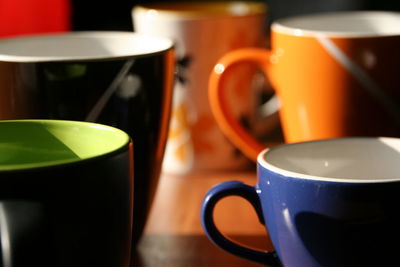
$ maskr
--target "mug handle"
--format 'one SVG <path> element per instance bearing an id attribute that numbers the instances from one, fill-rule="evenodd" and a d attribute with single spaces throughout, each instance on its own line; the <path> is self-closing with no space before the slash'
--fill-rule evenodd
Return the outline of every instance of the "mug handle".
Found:
<path id="1" fill-rule="evenodd" d="M 222 249 L 234 255 L 253 261 L 263 264 L 267 264 L 275 266 L 279 266 L 279 261 L 275 252 L 267 252 L 259 251 L 242 246 L 231 241 L 224 236 L 217 228 L 214 222 L 213 215 L 214 209 L 217 203 L 222 199 L 228 196 L 238 196 L 247 200 L 254 208 L 258 216 L 260 223 L 265 224 L 260 201 L 255 187 L 249 186 L 237 181 L 229 181 L 218 184 L 208 191 L 202 203 L 201 212 L 201 220 L 203 228 L 210 240 Z"/>
<path id="2" fill-rule="evenodd" d="M 229 52 L 222 57 L 214 67 L 210 75 L 208 92 L 210 105 L 213 114 L 221 130 L 236 147 L 245 155 L 250 159 L 255 162 L 257 161 L 257 155 L 267 146 L 257 141 L 239 122 L 227 106 L 227 101 L 223 92 L 223 85 L 225 71 L 234 65 L 247 62 L 252 63 L 259 67 L 265 73 L 269 66 L 270 54 L 271 54 L 270 50 L 259 48 L 244 48 Z"/>

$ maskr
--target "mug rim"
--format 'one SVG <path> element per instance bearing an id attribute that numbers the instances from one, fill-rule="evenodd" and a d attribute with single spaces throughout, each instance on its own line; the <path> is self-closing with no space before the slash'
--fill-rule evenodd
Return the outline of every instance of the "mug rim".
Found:
<path id="1" fill-rule="evenodd" d="M 24 171 L 35 169 L 51 168 L 73 164 L 77 164 L 102 158 L 111 156 L 112 155 L 127 148 L 132 141 L 129 135 L 124 131 L 114 127 L 102 124 L 92 122 L 80 121 L 64 120 L 42 119 L 22 119 L 20 120 L 6 120 L 0 121 L 0 124 L 30 124 L 30 123 L 42 125 L 50 127 L 53 126 L 63 126 L 78 128 L 76 127 L 86 128 L 99 129 L 105 132 L 108 132 L 120 139 L 118 143 L 109 148 L 104 149 L 100 152 L 97 152 L 91 155 L 84 155 L 79 158 L 68 159 L 50 160 L 30 163 L 10 164 L 0 164 L 0 173 Z"/>
<path id="2" fill-rule="evenodd" d="M 400 182 L 400 176 L 395 178 L 376 179 L 354 178 L 333 177 L 307 174 L 289 170 L 284 169 L 278 166 L 272 164 L 268 162 L 267 158 L 267 154 L 272 152 L 283 147 L 304 145 L 335 141 L 359 140 L 360 141 L 365 140 L 369 140 L 382 141 L 382 143 L 397 142 L 400 147 L 400 138 L 390 137 L 341 137 L 337 138 L 333 138 L 313 140 L 293 143 L 288 143 L 272 147 L 267 148 L 260 152 L 257 158 L 257 165 L 265 169 L 288 178 L 308 180 L 311 181 L 342 183 L 368 184 L 366 183 L 377 183 Z"/>
<path id="3" fill-rule="evenodd" d="M 140 13 L 155 15 L 165 18 L 174 19 L 196 19 L 215 18 L 230 17 L 235 18 L 258 15 L 265 15 L 268 9 L 265 3 L 257 1 L 232 1 L 220 2 L 204 1 L 184 2 L 172 1 L 174 2 L 163 3 L 163 2 L 144 4 L 139 4 L 133 7 L 131 11 L 133 15 Z M 212 8 L 205 8 L 208 6 L 212 6 Z"/>
<path id="4" fill-rule="evenodd" d="M 329 29 L 323 30 L 320 22 L 314 29 L 309 26 L 304 26 L 304 23 L 309 23 L 313 20 L 329 20 L 329 19 L 341 22 L 347 19 L 353 20 L 356 19 L 362 20 L 368 17 L 368 19 L 378 18 L 387 19 L 394 18 L 399 21 L 400 26 L 400 12 L 392 11 L 338 11 L 334 12 L 322 12 L 304 15 L 301 15 L 283 18 L 275 21 L 271 24 L 271 28 L 272 32 L 290 35 L 300 37 L 317 37 L 348 38 L 365 38 L 372 37 L 395 36 L 400 36 L 400 28 L 398 27 L 394 30 L 381 31 L 365 30 L 347 30 L 345 31 Z M 295 26 L 298 22 L 303 23 L 303 26 Z"/>
<path id="5" fill-rule="evenodd" d="M 155 55 L 164 53 L 169 50 L 174 49 L 174 42 L 170 38 L 140 33 L 124 31 L 75 31 L 70 32 L 35 34 L 6 38 L 0 40 L 0 61 L 18 63 L 66 62 L 73 61 L 83 61 L 112 60 L 132 58 Z M 109 47 L 106 47 L 98 53 L 93 48 L 93 44 L 98 44 L 100 41 L 109 42 Z M 72 52 L 66 52 L 61 45 L 67 46 Z M 78 43 L 83 40 L 86 42 L 85 46 Z M 119 52 L 117 50 L 125 46 Z M 89 42 L 93 42 L 91 47 Z M 76 49 L 75 53 L 71 50 Z M 116 42 L 120 40 L 125 42 Z M 115 46 L 114 50 L 110 49 Z M 47 47 L 43 48 L 44 44 Z"/>

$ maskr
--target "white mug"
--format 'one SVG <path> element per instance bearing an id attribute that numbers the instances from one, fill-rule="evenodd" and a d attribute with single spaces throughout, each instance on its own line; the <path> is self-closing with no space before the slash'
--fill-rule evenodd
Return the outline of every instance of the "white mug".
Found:
<path id="1" fill-rule="evenodd" d="M 234 170 L 246 168 L 249 162 L 225 137 L 217 125 L 211 112 L 208 100 L 208 79 L 214 65 L 223 54 L 234 49 L 245 47 L 262 47 L 266 39 L 266 7 L 263 3 L 255 2 L 209 2 L 165 3 L 135 6 L 132 11 L 134 31 L 147 34 L 159 35 L 173 39 L 176 45 L 177 61 L 177 79 L 174 90 L 173 110 L 168 141 L 163 166 L 163 171 L 175 173 L 184 173 L 194 170 Z M 250 87 L 256 69 L 250 65 L 233 70 L 229 78 L 228 86 L 230 105 L 235 106 L 236 116 L 243 118 L 250 124 L 255 120 L 254 103 L 256 97 L 243 92 L 242 87 Z"/>

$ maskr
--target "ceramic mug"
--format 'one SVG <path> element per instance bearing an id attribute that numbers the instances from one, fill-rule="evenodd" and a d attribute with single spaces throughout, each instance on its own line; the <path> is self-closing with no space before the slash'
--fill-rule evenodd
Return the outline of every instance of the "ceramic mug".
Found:
<path id="1" fill-rule="evenodd" d="M 15 121 L 0 121 L 0 222 L 1 266 L 8 267 L 37 266 L 81 266 L 130 267 L 133 203 L 133 154 L 131 138 L 124 132 L 115 128 L 99 124 L 84 122 L 49 120 L 17 120 Z"/>
<path id="2" fill-rule="evenodd" d="M 73 27 L 72 23 L 76 24 L 76 22 L 72 20 L 72 3 L 68 0 L 56 0 L 52 1 L 42 0 L 38 0 L 33 4 L 29 2 L 29 0 L 16 1 L 10 0 L 6 0 L 2 2 L 2 7 L 0 11 L 0 38 L 16 36 L 38 33 L 61 32 L 70 31 Z"/>
<path id="3" fill-rule="evenodd" d="M 321 13 L 278 20 L 271 25 L 271 49 L 244 49 L 231 52 L 222 57 L 215 66 L 209 81 L 209 94 L 212 111 L 223 132 L 237 147 L 251 159 L 256 161 L 258 153 L 268 144 L 261 144 L 239 124 L 226 104 L 224 88 L 225 72 L 234 66 L 249 61 L 259 66 L 271 82 L 280 103 L 280 118 L 285 142 L 293 142 L 349 136 L 400 136 L 400 76 L 396 73 L 400 66 L 400 55 L 397 48 L 400 44 L 400 13 L 392 12 L 381 12 L 355 11 L 353 12 Z"/>
<path id="4" fill-rule="evenodd" d="M 281 145 L 263 151 L 258 158 L 258 182 L 255 187 L 234 181 L 224 182 L 211 189 L 205 197 L 202 208 L 202 224 L 209 238 L 218 246 L 235 255 L 264 264 L 282 264 L 286 267 L 343 266 L 390 266 L 398 262 L 400 230 L 400 217 L 397 208 L 400 198 L 400 172 L 398 167 L 400 159 L 400 138 L 358 137 L 346 137 L 348 138 L 328 139 Z M 260 220 L 266 227 L 275 250 L 270 252 L 257 251 L 234 243 L 225 238 L 216 227 L 213 218 L 214 206 L 226 196 L 239 196 L 250 202 L 256 210 Z"/>
<path id="5" fill-rule="evenodd" d="M 163 170 L 170 173 L 185 173 L 195 170 L 206 170 L 241 169 L 246 168 L 249 162 L 224 136 L 216 124 L 210 109 L 207 93 L 207 83 L 209 75 L 218 58 L 230 50 L 246 47 L 262 47 L 266 37 L 266 7 L 264 3 L 249 1 L 205 2 L 197 1 L 193 2 L 175 2 L 146 4 L 135 6 L 132 11 L 133 26 L 135 32 L 163 36 L 171 38 L 176 42 L 177 64 L 177 79 L 174 89 L 173 111 L 171 119 L 171 127 L 163 166 Z M 229 99 L 236 108 L 236 116 L 249 125 L 258 118 L 253 110 L 256 100 L 255 96 L 242 92 L 241 87 L 246 87 L 251 84 L 255 69 L 251 66 L 241 66 L 229 74 L 231 83 L 225 85 L 231 93 Z"/>
<path id="6" fill-rule="evenodd" d="M 175 62 L 173 42 L 166 38 L 145 36 L 130 32 L 92 32 L 88 31 L 59 34 L 47 34 L 0 40 L 0 119 L 57 119 L 95 122 L 116 127 L 125 131 L 134 139 L 138 141 L 134 148 L 136 156 L 135 165 L 141 167 L 135 168 L 135 215 L 134 242 L 138 241 L 142 234 L 159 178 L 168 131 L 171 109 Z"/>

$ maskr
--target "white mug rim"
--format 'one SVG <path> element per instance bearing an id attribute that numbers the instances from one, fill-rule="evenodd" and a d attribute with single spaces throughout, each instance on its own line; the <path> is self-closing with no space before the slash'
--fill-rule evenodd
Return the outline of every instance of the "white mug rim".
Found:
<path id="1" fill-rule="evenodd" d="M 338 141 L 355 140 L 377 140 L 388 143 L 393 142 L 398 143 L 398 147 L 400 150 L 400 138 L 390 137 L 344 137 L 340 138 L 333 138 L 316 140 L 293 143 L 280 145 L 273 147 L 267 148 L 260 152 L 257 159 L 257 164 L 263 168 L 270 171 L 285 177 L 288 177 L 296 179 L 301 179 L 313 181 L 327 182 L 346 183 L 379 183 L 396 182 L 400 182 L 400 176 L 395 178 L 379 179 L 367 179 L 339 177 L 334 177 L 317 175 L 313 175 L 287 170 L 285 169 L 270 163 L 267 159 L 267 154 L 273 152 L 286 146 L 287 147 L 299 146 L 324 142 Z"/>
<path id="2" fill-rule="evenodd" d="M 266 15 L 268 8 L 264 3 L 257 1 L 238 1 L 216 2 L 208 1 L 180 2 L 176 2 L 163 3 L 158 3 L 140 4 L 132 8 L 132 15 L 150 15 L 150 17 L 174 20 L 191 20 L 204 19 L 234 18 L 239 18 L 253 16 Z M 206 7 L 211 5 L 219 5 L 222 9 L 215 11 L 206 11 Z M 179 9 L 174 9 L 172 5 L 185 5 L 187 8 Z M 231 6 L 231 9 L 227 8 Z"/>
<path id="3" fill-rule="evenodd" d="M 273 32 L 300 37 L 320 37 L 322 36 L 334 38 L 366 38 L 388 36 L 400 36 L 400 12 L 390 11 L 339 11 L 335 12 L 325 12 L 289 17 L 276 20 L 271 25 L 271 29 Z M 396 19 L 397 23 L 393 30 L 375 30 L 371 29 L 357 30 L 348 30 L 322 29 L 321 23 L 316 24 L 312 21 L 322 21 L 332 19 L 341 22 L 348 20 L 362 19 L 367 20 L 380 19 Z M 314 26 L 305 26 L 304 23 L 314 23 Z"/>
<path id="4" fill-rule="evenodd" d="M 50 33 L 19 36 L 0 40 L 0 61 L 19 63 L 61 62 L 74 61 L 108 60 L 124 58 L 132 58 L 163 53 L 174 48 L 174 42 L 168 38 L 125 31 L 77 31 L 73 32 Z M 89 43 L 96 44 L 103 41 L 109 42 L 108 47 L 110 51 L 105 51 L 98 52 L 89 46 L 84 47 L 79 44 L 82 39 Z M 76 49 L 76 52 L 71 50 Z"/>

